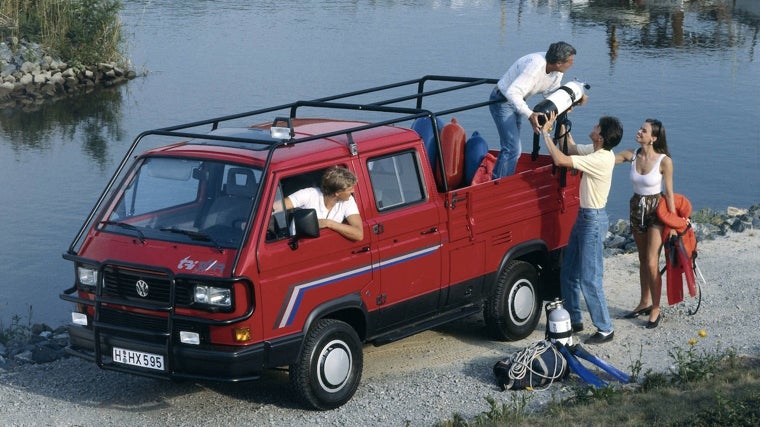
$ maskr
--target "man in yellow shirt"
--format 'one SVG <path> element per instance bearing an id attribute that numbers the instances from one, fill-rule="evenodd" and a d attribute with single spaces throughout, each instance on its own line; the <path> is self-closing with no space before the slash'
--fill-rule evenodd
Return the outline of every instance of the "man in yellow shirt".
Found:
<path id="1" fill-rule="evenodd" d="M 612 175 L 615 164 L 615 155 L 611 150 L 620 143 L 623 133 L 623 127 L 618 118 L 607 116 L 601 117 L 589 135 L 593 144 L 577 145 L 568 131 L 567 133 L 568 155 L 564 154 L 554 143 L 549 132 L 556 118 L 554 113 L 547 120 L 542 129 L 547 148 L 556 166 L 576 169 L 583 172 L 580 187 L 580 207 L 576 221 L 573 226 L 564 255 L 560 277 L 562 297 L 566 308 L 570 314 L 573 332 L 583 331 L 582 315 L 580 309 L 580 294 L 582 293 L 597 332 L 584 342 L 591 344 L 599 344 L 611 341 L 615 335 L 607 306 L 603 286 L 603 259 L 604 241 L 609 224 L 609 220 L 605 209 L 608 195 L 611 187 Z"/>

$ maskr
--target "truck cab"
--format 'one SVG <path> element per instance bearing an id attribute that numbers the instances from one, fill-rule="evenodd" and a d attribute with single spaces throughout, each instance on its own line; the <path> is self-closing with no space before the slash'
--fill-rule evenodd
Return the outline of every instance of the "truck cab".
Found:
<path id="1" fill-rule="evenodd" d="M 63 258 L 74 263 L 74 283 L 60 297 L 74 304 L 68 351 L 107 369 L 156 378 L 219 381 L 255 380 L 267 369 L 288 367 L 294 392 L 306 406 L 322 410 L 336 408 L 350 399 L 361 382 L 363 344 L 383 345 L 459 318 L 481 313 L 494 339 L 523 339 L 535 329 L 541 314 L 541 302 L 558 296 L 558 265 L 577 211 L 579 176 L 554 167 L 548 155 L 523 155 L 514 176 L 476 183 L 461 177 L 466 162 L 479 167 L 490 153 L 465 158 L 467 141 L 450 139 L 448 129 L 439 129 L 442 119 L 458 114 L 490 124 L 486 101 L 451 105 L 467 91 L 484 100 L 496 79 L 428 75 L 420 79 L 144 132 L 136 138 Z M 355 241 L 320 226 L 315 209 L 286 209 L 285 199 L 299 189 L 320 186 L 323 172 L 336 164 L 351 171 L 358 179 L 353 195 L 361 215 L 364 238 Z M 443 109 L 432 111 L 424 103 L 444 94 Z M 414 121 L 427 123 L 429 132 L 415 130 Z"/>

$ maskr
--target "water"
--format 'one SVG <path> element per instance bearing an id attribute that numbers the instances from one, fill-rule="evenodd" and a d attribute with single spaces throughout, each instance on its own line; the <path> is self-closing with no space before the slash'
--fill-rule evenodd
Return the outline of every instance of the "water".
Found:
<path id="1" fill-rule="evenodd" d="M 749 0 L 682 1 L 676 0 L 642 1 L 483 0 L 358 2 L 342 0 L 300 1 L 201 0 L 124 1 L 123 17 L 128 51 L 135 68 L 149 73 L 122 87 L 51 104 L 35 112 L 8 111 L 0 112 L 0 233 L 5 241 L 0 250 L 0 321 L 8 325 L 13 314 L 56 325 L 68 321 L 69 304 L 58 299 L 58 294 L 73 283 L 73 266 L 61 258 L 129 144 L 143 130 L 245 111 L 300 99 L 308 99 L 433 74 L 499 77 L 514 60 L 526 53 L 545 50 L 550 43 L 563 39 L 577 47 L 578 55 L 566 78 L 578 78 L 591 84 L 589 103 L 570 114 L 576 139 L 583 142 L 600 115 L 618 115 L 626 127 L 622 148 L 635 148 L 634 134 L 645 118 L 654 117 L 664 122 L 675 165 L 674 189 L 687 195 L 696 208 L 724 209 L 730 205 L 744 207 L 760 202 L 760 99 L 758 36 L 760 25 L 760 2 Z M 617 168 L 607 209 L 612 218 L 627 218 L 627 201 L 631 193 L 627 164 Z M 468 133 L 478 130 L 494 148 L 499 143 L 489 117 L 460 119 Z M 524 150 L 530 150 L 530 135 L 523 134 Z"/>

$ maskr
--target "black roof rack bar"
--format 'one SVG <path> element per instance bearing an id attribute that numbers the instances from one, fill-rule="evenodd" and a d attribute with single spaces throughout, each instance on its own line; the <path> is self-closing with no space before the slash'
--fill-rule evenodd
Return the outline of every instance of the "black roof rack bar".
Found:
<path id="1" fill-rule="evenodd" d="M 421 109 L 422 99 L 430 96 L 454 91 L 485 84 L 496 84 L 497 79 L 430 75 L 417 79 L 409 80 L 361 90 L 354 91 L 332 96 L 319 98 L 309 101 L 298 101 L 261 109 L 178 125 L 156 129 L 154 131 L 172 131 L 197 127 L 205 125 L 212 125 L 212 129 L 216 129 L 219 123 L 292 108 L 302 102 L 324 102 L 326 106 L 330 106 L 329 102 L 365 94 L 373 93 L 414 84 L 418 85 L 417 93 L 410 95 L 367 103 L 350 103 L 358 106 L 365 105 L 388 105 L 414 99 L 418 99 L 417 109 Z M 462 82 L 466 84 L 445 87 L 425 92 L 424 84 L 429 81 L 452 82 Z M 471 105 L 464 108 L 448 111 L 461 111 L 476 107 Z M 443 112 L 438 112 L 437 115 L 443 115 Z M 314 108 L 320 106 L 315 104 Z"/>
<path id="2" fill-rule="evenodd" d="M 288 144 L 298 143 L 350 133 L 381 126 L 389 125 L 422 117 L 429 117 L 434 121 L 436 116 L 477 108 L 490 104 L 492 102 L 482 102 L 436 112 L 421 109 L 423 99 L 430 96 L 485 84 L 496 84 L 498 79 L 433 75 L 427 75 L 420 78 L 319 98 L 312 101 L 301 101 L 230 115 L 145 131 L 139 134 L 128 149 L 123 158 L 69 247 L 68 253 L 76 255 L 76 247 L 103 202 L 112 189 L 140 142 L 148 135 L 168 136 L 181 138 L 217 140 L 223 141 L 264 144 L 269 151 L 264 167 L 269 166 L 274 151 L 277 147 Z M 299 106 L 372 111 L 401 114 L 403 116 L 338 131 L 296 139 L 275 142 L 263 140 L 181 131 L 211 124 L 211 130 L 218 129 L 219 123 L 289 109 L 294 113 Z M 417 83 L 417 93 L 410 95 L 367 103 L 335 103 L 330 101 L 349 98 L 360 95 L 380 92 Z M 465 83 L 424 92 L 425 83 L 432 81 L 459 83 Z M 386 107 L 390 104 L 396 103 L 417 98 L 417 108 Z M 434 132 L 438 144 L 438 131 Z"/>
<path id="3" fill-rule="evenodd" d="M 427 96 L 443 93 L 484 84 L 496 84 L 499 79 L 446 76 L 438 75 L 428 75 L 418 79 L 415 79 L 389 84 L 368 89 L 354 91 L 332 96 L 315 99 L 314 101 L 331 101 L 370 93 L 383 91 L 414 84 L 418 84 L 417 94 L 410 95 L 398 98 L 391 99 L 370 103 L 377 105 L 385 105 L 404 101 L 412 99 L 417 99 L 417 109 L 421 108 L 422 99 Z M 424 84 L 429 81 L 450 82 L 462 82 L 467 84 L 462 85 L 452 86 L 427 92 L 424 92 Z"/>

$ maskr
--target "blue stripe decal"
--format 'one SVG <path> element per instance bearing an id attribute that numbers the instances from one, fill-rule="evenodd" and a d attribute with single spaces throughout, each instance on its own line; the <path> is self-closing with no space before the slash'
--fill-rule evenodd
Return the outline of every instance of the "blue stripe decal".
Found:
<path id="1" fill-rule="evenodd" d="M 442 246 L 439 244 L 434 246 L 429 247 L 413 252 L 402 255 L 370 265 L 363 266 L 334 275 L 321 278 L 317 280 L 300 284 L 291 288 L 287 304 L 276 328 L 281 328 L 291 325 L 297 312 L 304 294 L 309 290 L 314 289 L 334 283 L 369 272 L 373 268 L 377 270 L 414 260 L 427 255 L 438 250 Z"/>

